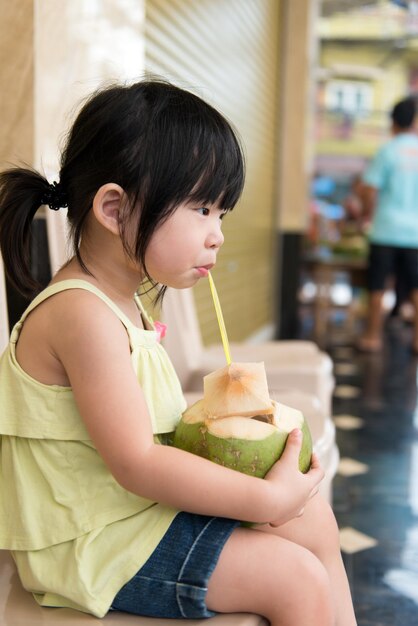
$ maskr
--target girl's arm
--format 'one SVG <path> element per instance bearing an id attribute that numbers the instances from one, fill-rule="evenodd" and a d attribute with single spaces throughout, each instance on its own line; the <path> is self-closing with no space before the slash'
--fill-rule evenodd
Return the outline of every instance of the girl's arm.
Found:
<path id="1" fill-rule="evenodd" d="M 124 488 L 144 497 L 185 511 L 263 523 L 268 522 L 283 523 L 298 514 L 324 475 L 317 464 L 306 476 L 298 471 L 299 439 L 292 437 L 282 460 L 275 465 L 265 481 L 248 476 L 175 448 L 154 443 L 151 422 L 144 396 L 132 367 L 128 338 L 125 329 L 110 309 L 89 292 L 71 292 L 65 292 L 54 298 L 55 313 L 51 318 L 51 348 L 65 369 L 70 381 L 78 408 L 94 444 L 115 478 Z"/>

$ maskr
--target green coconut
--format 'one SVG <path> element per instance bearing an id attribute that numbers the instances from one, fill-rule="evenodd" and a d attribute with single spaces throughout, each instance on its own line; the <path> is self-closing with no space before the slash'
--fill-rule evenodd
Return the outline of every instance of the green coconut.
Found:
<path id="1" fill-rule="evenodd" d="M 276 402 L 272 403 L 272 413 L 268 415 L 244 416 L 232 416 L 215 419 L 208 418 L 208 414 L 204 400 L 200 400 L 184 413 L 175 433 L 174 442 L 175 446 L 204 457 L 223 466 L 257 477 L 264 477 L 271 467 L 280 457 L 285 447 L 288 435 L 295 427 L 301 429 L 303 434 L 302 446 L 299 458 L 299 468 L 303 473 L 309 470 L 312 451 L 312 440 L 309 428 L 302 413 L 298 410 Z"/>
<path id="2" fill-rule="evenodd" d="M 303 436 L 302 446 L 299 458 L 299 469 L 303 472 L 307 472 L 310 466 L 312 451 L 312 440 L 308 426 L 301 412 L 285 405 L 273 402 L 274 410 L 272 423 L 260 421 L 260 416 L 250 419 L 243 417 L 230 417 L 206 422 L 208 431 L 206 436 L 208 456 L 210 460 L 235 470 L 258 477 L 264 477 L 271 467 L 281 456 L 284 450 L 289 433 L 295 428 L 301 429 Z"/>
<path id="3" fill-rule="evenodd" d="M 180 421 L 177 426 L 174 434 L 173 445 L 176 447 L 203 457 L 208 459 L 207 448 L 207 443 L 206 439 L 207 429 L 205 422 L 207 417 L 207 413 L 205 407 L 204 400 L 202 399 L 195 403 L 184 412 Z"/>
<path id="4" fill-rule="evenodd" d="M 271 424 L 239 416 L 233 416 L 208 422 L 207 445 L 209 459 L 219 464 L 244 473 L 258 477 L 264 477 L 268 470 L 280 456 L 284 446 L 286 437 L 276 427 Z"/>

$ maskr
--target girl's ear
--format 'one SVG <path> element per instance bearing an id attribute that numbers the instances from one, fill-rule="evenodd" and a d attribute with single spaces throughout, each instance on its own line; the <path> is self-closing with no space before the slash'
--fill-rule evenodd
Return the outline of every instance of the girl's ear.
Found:
<path id="1" fill-rule="evenodd" d="M 116 235 L 120 235 L 120 216 L 122 205 L 126 199 L 126 195 L 122 187 L 114 183 L 107 183 L 99 188 L 94 197 L 92 206 L 93 212 L 98 222 L 105 228 L 112 233 Z"/>

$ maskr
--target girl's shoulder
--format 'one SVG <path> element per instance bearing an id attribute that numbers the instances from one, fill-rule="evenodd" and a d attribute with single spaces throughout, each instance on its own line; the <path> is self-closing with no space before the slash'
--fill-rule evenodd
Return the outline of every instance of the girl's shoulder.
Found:
<path id="1" fill-rule="evenodd" d="M 86 342 L 93 336 L 110 340 L 112 336 L 116 334 L 116 338 L 127 337 L 125 328 L 134 325 L 131 321 L 117 305 L 102 291 L 90 282 L 78 279 L 71 279 L 62 281 L 53 282 L 40 294 L 41 300 L 36 306 L 33 313 L 38 309 L 40 322 L 55 341 L 65 336 L 70 337 L 77 342 Z"/>
<path id="2" fill-rule="evenodd" d="M 41 316 L 49 314 L 52 318 L 52 322 L 65 318 L 66 314 L 86 316 L 88 320 L 93 320 L 95 313 L 109 311 L 127 327 L 135 325 L 135 321 L 129 317 L 131 312 L 127 313 L 122 310 L 123 304 L 121 307 L 99 287 L 85 279 L 75 278 L 67 278 L 60 280 L 53 279 L 50 283 L 32 302 L 23 314 L 21 321 L 24 322 L 28 316 L 37 313 Z M 129 304 L 133 306 L 133 299 Z M 58 317 L 56 309 L 58 309 Z"/>
<path id="3" fill-rule="evenodd" d="M 20 330 L 16 347 L 16 357 L 21 367 L 30 375 L 41 383 L 66 386 L 70 384 L 63 362 L 66 358 L 72 358 L 75 353 L 84 352 L 89 349 L 97 354 L 99 348 L 103 343 L 122 342 L 129 355 L 129 340 L 120 318 L 123 314 L 117 315 L 117 307 L 112 308 L 110 299 L 100 297 L 95 288 L 87 282 L 82 285 L 76 280 L 52 282 L 44 291 L 39 294 L 25 312 L 20 323 Z"/>

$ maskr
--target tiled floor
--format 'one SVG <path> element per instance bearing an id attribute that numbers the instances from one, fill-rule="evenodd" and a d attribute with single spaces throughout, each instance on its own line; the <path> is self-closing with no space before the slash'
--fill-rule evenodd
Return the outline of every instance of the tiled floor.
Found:
<path id="1" fill-rule="evenodd" d="M 360 354 L 348 345 L 327 347 L 334 360 L 337 385 L 334 400 L 334 415 L 341 458 L 340 470 L 334 482 L 334 507 L 341 531 L 341 543 L 352 590 L 359 626 L 413 626 L 418 624 L 418 420 L 417 387 L 418 358 L 409 351 L 410 327 L 393 325 L 386 330 L 384 351 L 380 354 L 370 355 Z"/>

